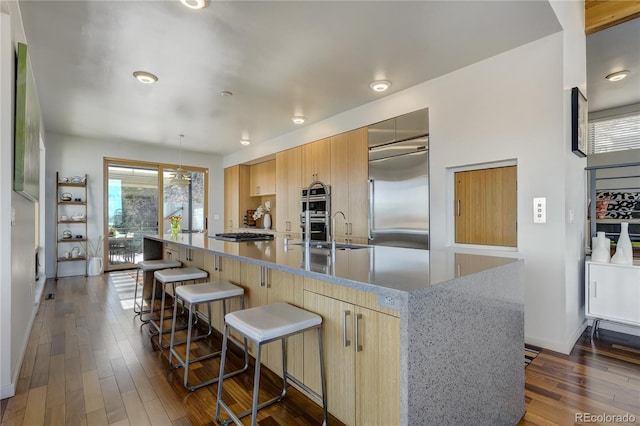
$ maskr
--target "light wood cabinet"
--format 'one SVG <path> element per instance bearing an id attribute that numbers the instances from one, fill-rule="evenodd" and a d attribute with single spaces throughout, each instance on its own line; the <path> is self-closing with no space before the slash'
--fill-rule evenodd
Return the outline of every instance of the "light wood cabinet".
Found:
<path id="1" fill-rule="evenodd" d="M 512 166 L 455 172 L 455 243 L 474 244 L 517 247 L 517 166 Z"/>
<path id="2" fill-rule="evenodd" d="M 225 232 L 232 232 L 242 226 L 243 222 L 243 217 L 246 213 L 246 210 L 251 206 L 249 196 L 250 170 L 249 166 L 241 165 L 237 165 L 224 169 L 224 228 Z"/>
<path id="3" fill-rule="evenodd" d="M 302 147 L 297 147 L 276 154 L 276 185 L 278 189 L 276 193 L 276 217 L 275 228 L 284 235 L 294 238 L 300 238 L 301 234 L 300 223 L 300 201 L 302 185 Z"/>
<path id="4" fill-rule="evenodd" d="M 302 161 L 302 186 L 306 187 L 314 181 L 318 180 L 328 185 L 331 183 L 331 172 L 330 168 L 331 152 L 330 154 L 331 147 L 330 138 L 328 138 L 302 145 L 303 154 Z"/>
<path id="5" fill-rule="evenodd" d="M 382 425 L 399 424 L 399 384 L 400 370 L 399 347 L 400 331 L 399 318 L 313 292 L 304 290 L 304 308 L 323 316 L 323 335 L 327 388 L 328 410 L 341 421 L 348 425 Z M 304 342 L 304 383 L 316 393 L 320 392 L 320 382 L 317 340 L 314 333 L 306 332 Z"/>
<path id="6" fill-rule="evenodd" d="M 264 162 L 258 163 L 250 166 L 250 196 L 272 195 L 276 193 L 276 160 L 270 160 Z"/>
<path id="7" fill-rule="evenodd" d="M 332 188 L 332 215 L 341 210 L 345 214 L 346 220 L 339 215 L 335 217 L 336 227 L 333 231 L 336 238 L 358 243 L 367 242 L 368 234 L 368 137 L 367 128 L 362 128 L 331 137 L 330 161 Z"/>
<path id="8" fill-rule="evenodd" d="M 242 263 L 242 285 L 245 289 L 245 295 L 247 306 L 252 307 L 279 302 L 284 302 L 299 307 L 303 306 L 302 282 L 304 277 L 248 263 Z M 304 341 L 302 333 L 287 338 L 286 348 L 287 352 L 287 371 L 295 378 L 302 380 L 303 372 L 303 363 Z M 282 353 L 280 341 L 276 341 L 263 346 L 263 351 L 261 359 L 262 363 L 277 374 L 282 376 Z M 256 352 L 255 345 L 250 344 L 250 353 L 255 356 Z"/>

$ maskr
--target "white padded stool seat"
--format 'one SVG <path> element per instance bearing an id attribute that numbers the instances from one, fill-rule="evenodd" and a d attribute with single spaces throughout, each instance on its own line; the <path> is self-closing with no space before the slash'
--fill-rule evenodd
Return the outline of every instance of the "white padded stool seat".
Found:
<path id="1" fill-rule="evenodd" d="M 205 278 L 209 275 L 207 272 L 198 268 L 190 267 L 182 268 L 167 269 L 159 270 L 154 272 L 154 278 L 159 281 L 163 283 L 174 282 L 186 281 L 200 279 Z"/>
<path id="2" fill-rule="evenodd" d="M 177 296 L 189 303 L 193 304 L 197 304 L 244 295 L 244 289 L 226 281 L 216 281 L 214 282 L 204 283 L 177 287 L 176 292 Z"/>
<path id="3" fill-rule="evenodd" d="M 225 316 L 226 323 L 250 339 L 258 343 L 283 337 L 322 324 L 322 318 L 318 315 L 285 303 L 273 303 L 230 313 Z"/>
<path id="4" fill-rule="evenodd" d="M 226 315 L 226 299 L 240 297 L 240 307 L 244 310 L 244 289 L 227 281 L 210 282 L 181 286 L 175 289 L 176 300 L 180 300 L 189 305 L 187 339 L 186 341 L 177 343 L 175 338 L 177 311 L 177 303 L 174 304 L 173 319 L 170 346 L 169 362 L 172 367 L 183 367 L 183 384 L 186 389 L 192 391 L 219 381 L 219 377 L 217 376 L 209 380 L 192 385 L 188 383 L 190 363 L 198 362 L 221 355 L 221 351 L 212 352 L 198 357 L 192 358 L 191 345 L 194 341 L 209 337 L 212 333 L 212 325 L 211 302 L 222 301 L 222 312 Z M 208 334 L 192 338 L 193 322 L 193 312 L 197 310 L 197 304 L 207 303 L 208 313 Z M 225 379 L 242 373 L 248 369 L 249 359 L 246 337 L 244 343 L 245 363 L 241 369 L 226 374 Z M 174 349 L 174 345 L 187 343 L 184 356 Z M 177 365 L 172 363 L 173 356 L 177 361 Z"/>
<path id="5" fill-rule="evenodd" d="M 146 260 L 138 262 L 138 267 L 145 271 L 152 271 L 171 268 L 180 268 L 182 265 L 180 261 L 160 259 L 156 260 Z"/>

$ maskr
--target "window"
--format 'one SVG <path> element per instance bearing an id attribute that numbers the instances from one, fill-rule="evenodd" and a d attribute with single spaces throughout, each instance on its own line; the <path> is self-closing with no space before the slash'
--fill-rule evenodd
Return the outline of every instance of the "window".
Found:
<path id="1" fill-rule="evenodd" d="M 589 153 L 594 154 L 631 149 L 640 149 L 640 112 L 636 112 L 628 115 L 595 120 L 590 120 L 588 127 L 588 133 Z"/>

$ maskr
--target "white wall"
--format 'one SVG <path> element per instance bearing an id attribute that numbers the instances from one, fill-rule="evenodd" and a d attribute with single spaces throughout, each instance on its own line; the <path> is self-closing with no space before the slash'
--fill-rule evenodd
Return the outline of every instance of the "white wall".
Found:
<path id="1" fill-rule="evenodd" d="M 104 235 L 103 226 L 103 157 L 177 164 L 177 151 L 175 147 L 160 147 L 143 143 L 120 142 L 47 134 L 46 193 L 56 194 L 55 175 L 58 170 L 63 176 L 88 175 L 88 238 L 95 243 L 99 235 Z M 223 232 L 223 179 L 222 158 L 216 155 L 193 152 L 182 150 L 182 164 L 193 166 L 209 168 L 209 233 Z M 53 196 L 47 198 L 45 207 L 46 249 L 46 270 L 49 277 L 55 276 L 55 239 L 56 200 Z M 70 262 L 60 265 L 59 276 L 84 274 L 84 262 Z M 214 221 L 215 214 L 220 218 Z"/>
<path id="2" fill-rule="evenodd" d="M 527 342 L 565 353 L 569 352 L 584 326 L 583 293 L 583 243 L 586 224 L 585 201 L 586 182 L 584 169 L 586 161 L 575 156 L 570 149 L 569 108 L 571 86 L 585 86 L 584 32 L 577 32 L 576 27 L 583 18 L 583 2 L 568 2 L 554 7 L 565 31 L 542 39 L 347 112 L 281 137 L 225 157 L 225 167 L 422 108 L 430 108 L 431 245 L 435 249 L 449 246 L 453 204 L 447 193 L 447 169 L 464 165 L 515 159 L 518 167 L 518 252 L 491 250 L 486 254 L 521 257 L 525 260 L 526 289 L 525 306 L 525 334 Z M 532 197 L 547 197 L 547 223 L 533 225 Z M 569 223 L 568 212 L 571 208 L 574 214 L 573 223 Z"/>
<path id="3" fill-rule="evenodd" d="M 0 398 L 5 398 L 13 395 L 34 318 L 38 308 L 39 300 L 35 300 L 35 222 L 36 209 L 33 202 L 12 191 L 13 151 L 13 115 L 15 76 L 15 46 L 18 41 L 24 42 L 24 33 L 15 2 L 3 2 L 0 24 Z"/>

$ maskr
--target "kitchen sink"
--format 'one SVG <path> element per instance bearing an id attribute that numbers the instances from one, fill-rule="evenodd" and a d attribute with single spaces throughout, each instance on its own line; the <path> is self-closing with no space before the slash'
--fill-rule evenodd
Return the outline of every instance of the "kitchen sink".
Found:
<path id="1" fill-rule="evenodd" d="M 338 250 L 351 250 L 367 248 L 370 246 L 360 245 L 356 245 L 344 243 L 336 243 L 335 247 Z M 319 241 L 312 241 L 310 244 L 310 248 L 325 249 L 331 249 L 333 245 L 329 242 Z M 294 245 L 305 246 L 305 243 L 291 243 Z"/>

